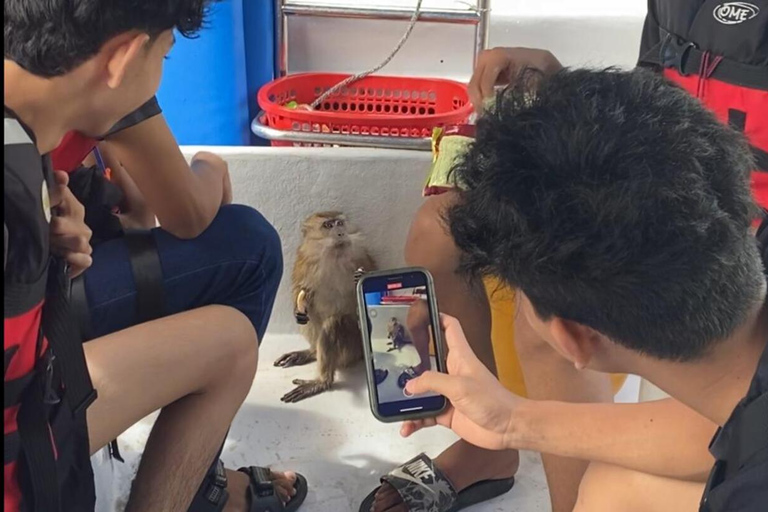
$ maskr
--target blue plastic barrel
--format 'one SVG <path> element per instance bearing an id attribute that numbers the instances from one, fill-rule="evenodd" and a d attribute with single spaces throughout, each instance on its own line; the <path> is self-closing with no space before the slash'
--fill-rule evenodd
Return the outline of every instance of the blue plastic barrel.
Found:
<path id="1" fill-rule="evenodd" d="M 273 57 L 266 59 L 259 54 L 249 60 L 246 53 L 251 44 L 246 45 L 245 31 L 260 33 L 271 48 L 273 25 L 271 12 L 263 12 L 273 2 L 264 0 L 226 0 L 213 4 L 207 25 L 194 40 L 179 37 L 165 64 L 165 72 L 158 96 L 160 104 L 179 143 L 186 145 L 248 145 L 251 141 L 250 129 L 251 109 L 249 105 L 249 75 L 260 78 L 268 69 L 271 77 Z"/>

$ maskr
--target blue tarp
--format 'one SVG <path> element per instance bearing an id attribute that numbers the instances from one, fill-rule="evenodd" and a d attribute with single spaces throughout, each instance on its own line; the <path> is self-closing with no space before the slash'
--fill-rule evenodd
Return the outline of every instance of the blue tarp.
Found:
<path id="1" fill-rule="evenodd" d="M 257 111 L 256 94 L 260 86 L 272 79 L 274 47 L 273 4 L 272 0 L 227 0 L 214 4 L 207 26 L 194 40 L 177 36 L 177 42 L 168 59 L 158 97 L 172 130 L 181 145 L 246 145 L 256 142 L 251 135 L 249 125 Z"/>

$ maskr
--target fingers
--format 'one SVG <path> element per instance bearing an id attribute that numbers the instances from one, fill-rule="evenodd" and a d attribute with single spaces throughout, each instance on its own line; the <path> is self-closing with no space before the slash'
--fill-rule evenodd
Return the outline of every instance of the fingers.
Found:
<path id="1" fill-rule="evenodd" d="M 486 67 L 483 57 L 486 53 L 483 53 L 478 60 L 478 62 L 468 86 L 468 92 L 472 103 L 477 113 L 479 114 L 483 112 L 484 97 L 482 91 L 481 81 Z"/>
<path id="2" fill-rule="evenodd" d="M 516 65 L 513 59 L 513 54 L 508 48 L 496 48 L 482 52 L 478 59 L 477 65 L 474 71 L 468 87 L 470 98 L 477 112 L 483 113 L 485 100 L 493 96 L 496 85 L 504 84 L 507 81 L 510 74 L 508 70 Z"/>
<path id="3" fill-rule="evenodd" d="M 85 216 L 85 211 L 84 207 L 77 199 L 67 186 L 56 185 L 51 192 L 51 203 L 52 207 L 56 208 L 56 213 L 58 217 L 73 217 L 82 221 Z"/>
<path id="4" fill-rule="evenodd" d="M 413 420 L 407 421 L 402 424 L 400 432 L 401 436 L 406 438 L 422 429 L 436 426 L 438 424 L 435 418 L 424 418 L 426 419 Z"/>
<path id="5" fill-rule="evenodd" d="M 51 243 L 51 250 L 70 251 L 83 253 L 88 255 L 92 254 L 92 249 L 90 242 L 92 236 L 92 232 L 85 224 L 68 217 L 55 217 L 51 219 L 50 229 Z"/>
<path id="6" fill-rule="evenodd" d="M 79 276 L 92 266 L 93 261 L 91 256 L 77 253 L 70 253 L 65 258 L 65 259 L 69 265 L 69 269 L 68 276 L 73 279 Z"/>
<path id="7" fill-rule="evenodd" d="M 413 379 L 407 383 L 405 388 L 408 393 L 412 395 L 416 395 L 430 392 L 439 394 L 445 396 L 450 400 L 456 398 L 460 391 L 460 378 L 442 373 L 431 371 L 427 371 L 420 376 Z"/>
<path id="8" fill-rule="evenodd" d="M 468 351 L 472 352 L 460 323 L 456 318 L 441 313 L 440 318 L 441 326 L 445 334 L 444 338 L 449 351 L 464 353 Z"/>
<path id="9" fill-rule="evenodd" d="M 60 186 L 64 186 L 64 187 L 68 186 L 69 180 L 69 174 L 64 171 L 54 171 L 53 174 L 55 184 Z"/>

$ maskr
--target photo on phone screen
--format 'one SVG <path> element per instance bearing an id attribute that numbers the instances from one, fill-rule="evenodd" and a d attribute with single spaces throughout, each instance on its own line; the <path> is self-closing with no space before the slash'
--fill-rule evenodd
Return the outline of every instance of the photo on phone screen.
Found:
<path id="1" fill-rule="evenodd" d="M 361 283 L 362 301 L 369 335 L 364 335 L 369 363 L 369 384 L 371 388 L 372 407 L 376 416 L 383 420 L 399 420 L 409 417 L 425 416 L 439 412 L 445 407 L 445 398 L 436 394 L 406 395 L 405 387 L 408 381 L 429 370 L 442 371 L 442 349 L 439 345 L 440 334 L 436 306 L 432 292 L 431 281 L 425 271 L 415 270 L 406 272 L 398 271 L 365 277 Z"/>

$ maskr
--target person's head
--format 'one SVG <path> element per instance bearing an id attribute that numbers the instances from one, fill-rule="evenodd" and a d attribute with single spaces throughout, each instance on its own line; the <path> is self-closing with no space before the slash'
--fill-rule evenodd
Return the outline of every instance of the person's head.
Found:
<path id="1" fill-rule="evenodd" d="M 210 0 L 65 0 L 5 0 L 4 37 L 5 57 L 33 75 L 50 80 L 59 80 L 65 86 L 87 96 L 87 108 L 77 129 L 91 135 L 102 135 L 117 121 L 151 98 L 159 87 L 163 60 L 174 43 L 173 29 L 185 36 L 193 36 L 203 23 Z"/>
<path id="2" fill-rule="evenodd" d="M 557 350 L 577 364 L 604 370 L 619 369 L 621 354 L 631 352 L 658 359 L 685 362 L 706 356 L 709 349 L 729 337 L 757 306 L 766 291 L 757 245 L 749 230 L 756 211 L 750 194 L 749 173 L 753 163 L 744 137 L 724 125 L 683 90 L 646 71 L 565 70 L 550 77 L 527 76 L 500 94 L 494 108 L 478 122 L 476 141 L 454 171 L 466 189 L 445 216 L 455 242 L 464 253 L 463 269 L 473 274 L 494 274 L 523 293 L 522 308 L 533 325 Z M 535 94 L 527 91 L 533 77 L 539 86 Z"/>

